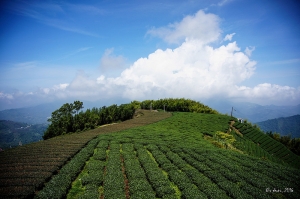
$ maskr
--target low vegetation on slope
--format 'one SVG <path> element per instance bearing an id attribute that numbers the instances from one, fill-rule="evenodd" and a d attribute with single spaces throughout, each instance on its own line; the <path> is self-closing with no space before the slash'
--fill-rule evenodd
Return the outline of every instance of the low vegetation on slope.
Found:
<path id="1" fill-rule="evenodd" d="M 105 126 L 88 131 L 60 136 L 12 150 L 5 151 L 0 154 L 0 194 L 2 198 L 87 198 L 97 198 L 114 199 L 119 198 L 130 199 L 157 199 L 202 198 L 217 199 L 236 198 L 240 199 L 255 198 L 261 199 L 276 198 L 299 198 L 300 176 L 299 167 L 294 167 L 294 162 L 262 155 L 266 151 L 245 135 L 244 137 L 242 128 L 238 127 L 238 122 L 233 123 L 232 118 L 226 115 L 201 113 L 173 112 L 173 117 L 170 113 L 141 110 L 137 110 L 135 114 L 135 118 L 124 122 Z M 246 142 L 250 143 L 263 151 L 262 154 L 251 153 L 238 145 Z M 131 102 L 135 108 L 143 106 L 141 102 Z M 150 110 L 155 102 L 150 102 Z M 236 134 L 244 138 L 239 139 Z"/>
<path id="2" fill-rule="evenodd" d="M 65 177 L 65 171 L 69 169 L 71 174 L 71 166 L 76 164 L 71 162 L 62 168 L 63 172 L 53 177 L 42 190 L 37 193 L 36 198 L 109 198 L 122 198 L 126 199 L 131 198 L 145 199 L 154 198 L 218 198 L 222 199 L 229 198 L 298 198 L 299 192 L 300 173 L 298 169 L 247 155 L 234 150 L 228 150 L 216 147 L 205 137 L 218 131 L 224 131 L 229 129 L 230 117 L 224 115 L 189 113 L 174 113 L 173 116 L 157 123 L 130 129 L 116 133 L 100 135 L 89 144 L 91 154 L 84 165 L 80 164 L 80 172 L 75 174 L 70 178 Z"/>
<path id="3" fill-rule="evenodd" d="M 144 109 L 137 112 L 143 116 L 120 123 L 112 125 L 103 126 L 90 131 L 61 136 L 11 149 L 5 151 L 0 153 L 0 192 L 1 198 L 30 198 L 34 196 L 35 191 L 41 189 L 44 185 L 45 182 L 49 181 L 53 175 L 58 173 L 62 167 L 64 165 L 70 161 L 77 153 L 85 148 L 87 143 L 98 135 L 105 133 L 121 131 L 127 129 L 149 124 L 166 118 L 171 116 L 170 113 L 145 111 Z"/>
<path id="4" fill-rule="evenodd" d="M 237 134 L 236 138 L 241 142 L 237 147 L 245 151 L 252 153 L 256 156 L 259 156 L 270 159 L 276 162 L 281 162 L 289 164 L 297 168 L 300 168 L 300 157 L 295 154 L 291 151 L 285 146 L 281 143 L 275 140 L 250 124 L 246 123 L 241 123 L 236 120 L 233 126 L 243 134 Z"/>

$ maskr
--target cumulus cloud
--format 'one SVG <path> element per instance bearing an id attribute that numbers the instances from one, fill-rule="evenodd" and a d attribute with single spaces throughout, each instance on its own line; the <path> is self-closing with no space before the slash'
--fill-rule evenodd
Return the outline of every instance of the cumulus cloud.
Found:
<path id="1" fill-rule="evenodd" d="M 156 28 L 154 27 L 146 33 L 153 36 L 159 37 L 169 43 L 179 43 L 187 39 L 192 39 L 192 40 L 196 39 L 200 41 L 205 44 L 215 41 L 220 36 L 221 32 L 219 25 L 219 21 L 220 21 L 219 17 L 213 14 L 207 14 L 201 10 L 194 15 L 189 15 L 185 17 L 179 22 L 172 23 L 165 27 Z"/>
<path id="2" fill-rule="evenodd" d="M 252 75 L 255 68 L 255 62 L 250 60 L 244 53 L 240 52 L 240 49 L 235 42 L 229 44 L 215 49 L 207 45 L 202 45 L 202 42 L 197 40 L 190 40 L 185 42 L 176 49 L 158 50 L 151 54 L 146 58 L 141 58 L 134 63 L 131 67 L 123 71 L 120 77 L 113 79 L 112 83 L 122 85 L 126 88 L 122 94 L 123 97 L 136 98 L 149 98 L 155 93 L 156 97 L 166 97 L 170 96 L 177 97 L 208 97 L 225 94 L 232 86 L 239 83 L 248 78 Z"/>

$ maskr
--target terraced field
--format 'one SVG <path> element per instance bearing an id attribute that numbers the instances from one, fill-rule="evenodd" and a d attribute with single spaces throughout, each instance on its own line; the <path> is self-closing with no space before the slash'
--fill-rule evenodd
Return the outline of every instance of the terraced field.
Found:
<path id="1" fill-rule="evenodd" d="M 117 124 L 109 125 L 85 132 L 62 136 L 39 142 L 26 145 L 5 151 L 0 153 L 0 194 L 1 198 L 20 198 L 33 197 L 36 191 L 41 189 L 44 185 L 44 183 L 50 180 L 52 176 L 61 171 L 62 166 L 69 162 L 77 153 L 85 148 L 87 143 L 98 135 L 105 133 L 121 131 L 122 130 L 140 126 L 155 122 L 156 122 L 172 115 L 169 113 L 144 111 L 139 111 L 139 114 L 143 116 Z"/>
<path id="2" fill-rule="evenodd" d="M 258 156 L 263 156 L 272 159 L 276 162 L 284 162 L 288 164 L 292 165 L 297 168 L 300 168 L 300 157 L 295 154 L 292 152 L 281 143 L 273 139 L 269 136 L 263 133 L 258 129 L 248 124 L 236 122 L 234 124 L 235 128 L 239 130 L 243 135 L 243 137 L 239 136 L 235 137 L 240 140 L 241 145 L 237 147 L 243 150 L 248 151 L 252 154 Z"/>
<path id="3" fill-rule="evenodd" d="M 173 116 L 155 123 L 125 130 L 115 133 L 97 134 L 96 130 L 83 133 L 80 136 L 92 134 L 91 140 L 69 159 L 59 170 L 54 171 L 45 184 L 41 183 L 29 197 L 42 198 L 99 198 L 112 199 L 125 198 L 141 199 L 162 198 L 166 199 L 179 198 L 209 198 L 213 199 L 240 198 L 299 198 L 300 173 L 298 169 L 240 153 L 236 151 L 217 148 L 210 142 L 204 138 L 206 134 L 212 134 L 217 131 L 223 131 L 228 130 L 231 117 L 225 115 L 189 113 L 173 113 Z M 26 195 L 15 195 L 11 192 L 4 192 L 3 188 L 1 195 L 5 193 L 5 197 L 26 197 Z M 138 119 L 130 121 L 137 126 Z M 114 125 L 106 127 L 114 129 Z M 137 118 L 142 121 L 144 116 Z"/>

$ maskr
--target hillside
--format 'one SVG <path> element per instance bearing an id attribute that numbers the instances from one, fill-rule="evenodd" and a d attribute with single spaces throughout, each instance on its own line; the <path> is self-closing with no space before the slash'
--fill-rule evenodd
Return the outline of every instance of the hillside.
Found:
<path id="1" fill-rule="evenodd" d="M 48 125 L 46 124 L 38 124 L 32 125 L 25 123 L 16 122 L 4 120 L 0 120 L 0 147 L 1 149 L 5 149 L 34 142 L 41 140 L 45 130 L 47 129 Z"/>
<path id="2" fill-rule="evenodd" d="M 39 198 L 139 198 L 221 198 L 298 198 L 299 194 L 300 171 L 290 166 L 278 158 L 271 159 L 260 157 L 260 154 L 248 155 L 240 149 L 236 149 L 224 139 L 216 136 L 218 131 L 225 132 L 232 128 L 230 116 L 215 114 L 191 113 L 173 113 L 172 118 L 168 113 L 158 112 L 142 111 L 138 118 L 81 133 L 55 137 L 48 140 L 9 150 L 0 154 L 1 173 L 0 178 L 1 185 L 0 194 L 5 197 L 22 197 L 27 196 Z M 121 126 L 129 124 L 126 128 Z M 104 133 L 117 131 L 117 133 Z M 157 121 L 164 118 L 168 118 L 161 121 Z M 234 135 L 232 130 L 230 135 Z"/>
<path id="3" fill-rule="evenodd" d="M 290 135 L 291 135 L 292 138 L 300 138 L 300 115 L 293 115 L 295 116 L 288 117 L 284 117 L 268 120 L 256 123 L 260 128 L 262 130 L 265 132 L 269 132 L 269 131 L 280 133 L 281 136 Z"/>
<path id="4" fill-rule="evenodd" d="M 235 110 L 233 113 L 234 117 L 246 119 L 251 122 L 254 123 L 282 117 L 287 117 L 295 115 L 300 114 L 300 104 L 296 106 L 276 106 L 274 105 L 264 106 L 252 103 L 245 102 L 241 102 L 213 100 L 204 101 L 205 104 L 221 113 L 230 115 L 232 106 Z M 0 111 L 0 120 L 7 120 L 26 123 L 31 124 L 36 124 L 47 123 L 47 118 L 49 118 L 54 110 L 58 109 L 61 105 L 65 103 L 64 101 L 42 104 L 37 106 L 22 108 L 3 110 Z M 94 102 L 84 101 L 84 106 L 83 110 L 90 109 L 94 107 L 100 107 L 108 104 L 100 101 Z M 114 101 L 110 103 L 120 104 L 125 103 L 124 101 Z M 168 110 L 168 107 L 165 108 Z"/>
<path id="5" fill-rule="evenodd" d="M 254 123 L 282 117 L 289 117 L 295 115 L 300 114 L 300 104 L 295 106 L 287 106 L 265 105 L 261 105 L 253 103 L 245 102 L 226 101 L 222 100 L 211 100 L 209 101 L 205 101 L 206 104 L 212 108 L 213 108 L 221 113 L 226 114 L 231 114 L 232 107 L 234 107 L 235 111 L 233 111 L 233 116 L 240 118 L 246 119 L 251 122 Z"/>
<path id="6" fill-rule="evenodd" d="M 51 113 L 61 105 L 61 103 L 50 103 L 48 104 L 44 104 L 36 106 L 23 108 L 11 109 L 4 110 L 0 111 L 0 120 L 7 120 L 31 124 L 38 124 L 47 123 L 47 118 L 51 116 Z"/>

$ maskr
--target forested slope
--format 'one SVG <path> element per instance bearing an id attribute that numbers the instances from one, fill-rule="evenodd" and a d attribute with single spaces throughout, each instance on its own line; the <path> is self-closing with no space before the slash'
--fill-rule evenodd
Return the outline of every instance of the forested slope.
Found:
<path id="1" fill-rule="evenodd" d="M 300 115 L 293 115 L 295 116 L 288 117 L 284 117 L 268 120 L 256 123 L 260 128 L 262 130 L 265 132 L 269 132 L 271 131 L 274 133 L 278 133 L 282 136 L 286 136 L 289 135 L 293 138 L 300 138 Z"/>
<path id="2" fill-rule="evenodd" d="M 21 145 L 22 145 L 41 140 L 44 133 L 48 126 L 47 124 L 31 124 L 16 122 L 5 120 L 0 120 L 0 148 L 5 150 L 11 147 L 15 147 Z"/>

